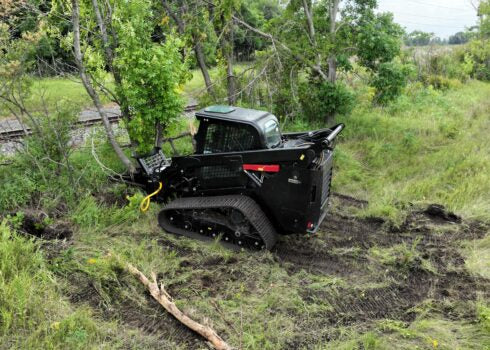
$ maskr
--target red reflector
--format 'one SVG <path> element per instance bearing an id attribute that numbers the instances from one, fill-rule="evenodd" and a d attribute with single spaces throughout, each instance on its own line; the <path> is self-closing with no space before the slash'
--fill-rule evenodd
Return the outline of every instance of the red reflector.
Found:
<path id="1" fill-rule="evenodd" d="M 279 172 L 280 168 L 280 166 L 278 165 L 272 165 L 252 164 L 243 164 L 243 170 L 257 171 L 270 172 Z"/>
<path id="2" fill-rule="evenodd" d="M 311 229 L 315 226 L 314 225 L 311 221 L 307 223 L 307 229 Z"/>

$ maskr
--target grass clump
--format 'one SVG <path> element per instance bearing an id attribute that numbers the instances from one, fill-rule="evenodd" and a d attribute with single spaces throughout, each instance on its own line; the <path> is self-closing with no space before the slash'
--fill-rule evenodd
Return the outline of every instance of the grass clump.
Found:
<path id="1" fill-rule="evenodd" d="M 466 257 L 465 262 L 466 267 L 469 271 L 475 275 L 478 275 L 484 278 L 490 279 L 490 237 L 488 234 L 486 237 L 480 240 L 475 240 L 465 243 L 463 253 Z"/>

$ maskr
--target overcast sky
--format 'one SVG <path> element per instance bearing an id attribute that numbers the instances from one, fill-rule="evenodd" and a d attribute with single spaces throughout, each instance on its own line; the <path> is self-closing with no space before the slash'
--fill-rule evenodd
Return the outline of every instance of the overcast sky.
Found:
<path id="1" fill-rule="evenodd" d="M 476 24 L 477 20 L 476 10 L 471 5 L 470 0 L 378 0 L 378 7 L 380 12 L 393 12 L 395 21 L 405 27 L 408 33 L 414 30 L 421 30 L 427 32 L 433 32 L 437 37 L 446 38 L 455 33 Z"/>

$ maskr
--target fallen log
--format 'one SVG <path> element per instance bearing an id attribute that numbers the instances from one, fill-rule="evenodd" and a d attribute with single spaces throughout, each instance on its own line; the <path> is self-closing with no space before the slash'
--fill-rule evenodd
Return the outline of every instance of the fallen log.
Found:
<path id="1" fill-rule="evenodd" d="M 127 270 L 133 275 L 138 278 L 141 283 L 146 287 L 154 299 L 158 301 L 166 310 L 187 327 L 199 334 L 209 341 L 214 348 L 218 350 L 231 350 L 231 347 L 211 328 L 201 324 L 193 320 L 186 315 L 176 306 L 171 297 L 166 291 L 162 285 L 158 286 L 156 278 L 156 274 L 152 273 L 152 282 L 150 282 L 146 276 L 136 268 L 130 264 L 127 264 Z"/>

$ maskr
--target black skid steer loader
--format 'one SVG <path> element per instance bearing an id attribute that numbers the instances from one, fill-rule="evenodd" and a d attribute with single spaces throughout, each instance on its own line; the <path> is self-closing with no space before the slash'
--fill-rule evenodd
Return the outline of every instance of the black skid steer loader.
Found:
<path id="1" fill-rule="evenodd" d="M 278 234 L 303 233 L 314 233 L 324 219 L 330 194 L 334 141 L 345 126 L 341 124 L 332 127 L 308 132 L 281 133 L 277 117 L 267 112 L 228 106 L 211 106 L 195 113 L 200 123 L 195 139 L 196 145 L 196 154 L 168 158 L 159 150 L 155 150 L 151 155 L 138 158 L 140 170 L 137 180 L 150 194 L 162 186 L 162 190 L 154 197 L 159 201 L 165 203 L 158 216 L 159 225 L 168 232 L 202 240 L 218 240 L 229 248 L 270 249 L 274 246 Z"/>

